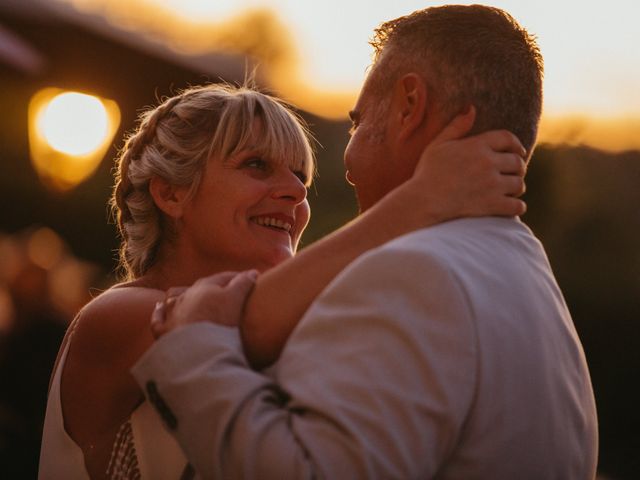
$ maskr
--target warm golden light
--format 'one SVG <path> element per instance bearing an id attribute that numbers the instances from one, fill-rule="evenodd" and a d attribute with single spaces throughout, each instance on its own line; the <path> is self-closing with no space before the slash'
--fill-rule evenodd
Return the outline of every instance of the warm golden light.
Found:
<path id="1" fill-rule="evenodd" d="M 105 107 L 98 98 L 88 95 L 75 92 L 67 92 L 58 95 L 52 99 L 44 109 L 38 121 L 38 127 L 51 147 L 60 152 L 72 155 L 85 155 L 98 148 L 104 141 L 108 133 L 108 116 Z"/>
<path id="2" fill-rule="evenodd" d="M 353 105 L 371 59 L 372 50 L 366 41 L 381 21 L 403 15 L 417 9 L 441 3 L 415 0 L 397 0 L 393 2 L 370 2 L 364 10 L 359 2 L 328 0 L 311 4 L 289 0 L 218 0 L 56 0 L 82 12 L 101 16 L 116 28 L 133 31 L 186 56 L 216 52 L 249 58 L 249 66 L 258 65 L 258 82 L 301 109 L 326 118 L 345 119 Z M 636 23 L 640 9 L 640 3 L 630 0 L 618 0 L 616 8 L 602 9 L 601 2 L 570 0 L 559 2 L 524 2 L 517 0 L 494 0 L 492 4 L 511 12 L 526 28 L 537 36 L 545 59 L 545 113 L 540 138 L 541 142 L 579 144 L 614 150 L 640 149 L 640 136 L 637 129 L 640 116 L 640 49 L 627 47 L 638 44 L 640 36 Z M 216 77 L 221 73 L 206 71 Z"/>
<path id="3" fill-rule="evenodd" d="M 64 91 L 57 88 L 47 88 L 34 95 L 29 106 L 29 138 L 32 163 L 37 173 L 46 185 L 57 190 L 64 191 L 74 187 L 90 176 L 101 162 L 113 139 L 120 123 L 120 110 L 115 102 L 79 92 Z"/>
<path id="4" fill-rule="evenodd" d="M 581 114 L 572 115 L 544 115 L 541 121 L 538 138 L 539 143 L 573 146 L 586 146 L 612 152 L 616 152 L 628 150 L 640 150 L 640 115 L 600 116 Z"/>

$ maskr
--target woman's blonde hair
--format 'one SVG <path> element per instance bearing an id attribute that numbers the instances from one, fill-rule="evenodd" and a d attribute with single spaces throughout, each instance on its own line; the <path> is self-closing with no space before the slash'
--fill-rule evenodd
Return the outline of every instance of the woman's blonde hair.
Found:
<path id="1" fill-rule="evenodd" d="M 127 139 L 116 160 L 115 184 L 110 205 L 116 220 L 121 240 L 119 258 L 123 276 L 130 280 L 141 276 L 154 264 L 160 243 L 171 233 L 149 191 L 151 177 L 159 176 L 174 185 L 189 186 L 189 195 L 194 195 L 198 188 L 208 159 L 212 157 L 224 159 L 248 148 L 256 119 L 261 121 L 261 142 L 251 148 L 257 147 L 257 154 L 304 172 L 307 179 L 311 179 L 314 171 L 314 159 L 308 130 L 302 119 L 280 100 L 247 87 L 234 87 L 224 83 L 188 88 L 175 96 L 167 99 L 158 106 L 141 114 L 138 127 Z"/>

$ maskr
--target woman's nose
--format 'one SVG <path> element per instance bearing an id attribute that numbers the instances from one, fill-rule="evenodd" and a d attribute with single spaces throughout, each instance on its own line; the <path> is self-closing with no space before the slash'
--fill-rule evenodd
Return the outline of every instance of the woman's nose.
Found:
<path id="1" fill-rule="evenodd" d="M 273 190 L 273 198 L 287 199 L 290 200 L 296 204 L 303 202 L 306 198 L 307 194 L 307 188 L 303 182 L 296 173 L 287 168 L 283 168 L 277 176 L 274 183 Z"/>

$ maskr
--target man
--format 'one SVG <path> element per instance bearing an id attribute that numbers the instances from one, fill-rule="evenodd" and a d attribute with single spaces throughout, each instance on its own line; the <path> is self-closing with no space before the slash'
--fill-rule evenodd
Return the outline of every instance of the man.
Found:
<path id="1" fill-rule="evenodd" d="M 360 257 L 343 271 L 314 303 L 291 336 L 271 377 L 250 370 L 244 359 L 236 331 L 210 323 L 185 327 L 160 339 L 133 369 L 140 386 L 152 384 L 182 423 L 174 433 L 198 472 L 207 478 L 296 478 L 581 479 L 594 478 L 597 454 L 597 430 L 593 395 L 583 351 L 541 245 L 517 218 L 484 218 L 458 220 L 408 234 Z M 502 128 L 515 132 L 531 156 L 541 109 L 542 60 L 534 41 L 508 14 L 494 8 L 479 6 L 449 6 L 427 9 L 383 24 L 375 33 L 376 60 L 352 113 L 353 133 L 344 159 L 363 211 L 411 176 L 423 149 L 453 117 L 473 104 L 478 111 L 474 131 Z M 201 401 L 194 407 L 194 390 Z"/>

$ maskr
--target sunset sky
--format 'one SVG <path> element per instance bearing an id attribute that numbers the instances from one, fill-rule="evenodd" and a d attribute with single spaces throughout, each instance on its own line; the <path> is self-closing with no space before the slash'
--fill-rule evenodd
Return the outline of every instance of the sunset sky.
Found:
<path id="1" fill-rule="evenodd" d="M 371 60 L 371 47 L 366 43 L 375 27 L 381 22 L 428 6 L 446 3 L 411 0 L 334 0 L 312 1 L 288 0 L 58 0 L 85 9 L 93 8 L 121 19 L 124 11 L 131 26 L 140 20 L 140 28 L 179 47 L 184 51 L 201 52 L 213 49 L 230 38 L 237 43 L 250 42 L 252 27 L 246 27 L 248 12 L 265 9 L 274 13 L 269 19 L 278 54 L 278 64 L 271 69 L 271 82 L 278 93 L 303 108 L 318 114 L 336 118 L 345 117 L 354 100 Z M 613 148 L 640 147 L 640 5 L 637 0 L 610 0 L 606 2 L 593 0 L 496 0 L 486 3 L 506 9 L 526 28 L 537 36 L 545 61 L 545 120 L 542 137 L 563 136 L 568 132 L 578 141 L 583 137 L 616 138 Z M 156 25 L 150 17 L 159 19 Z"/>
<path id="2" fill-rule="evenodd" d="M 530 31 L 537 35 L 546 61 L 546 88 L 547 108 L 548 112 L 611 114 L 640 113 L 640 3 L 636 0 L 581 0 L 540 1 L 520 0 L 496 0 L 489 4 L 506 9 Z M 363 80 L 365 69 L 370 61 L 371 49 L 366 42 L 375 27 L 383 20 L 394 18 L 420 8 L 444 3 L 409 0 L 350 1 L 340 0 L 324 0 L 320 2 L 288 0 L 155 0 L 187 17 L 199 21 L 232 16 L 244 8 L 267 6 L 274 8 L 294 34 L 302 62 L 301 67 L 307 79 L 319 88 L 357 90 Z"/>

